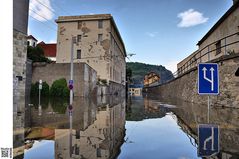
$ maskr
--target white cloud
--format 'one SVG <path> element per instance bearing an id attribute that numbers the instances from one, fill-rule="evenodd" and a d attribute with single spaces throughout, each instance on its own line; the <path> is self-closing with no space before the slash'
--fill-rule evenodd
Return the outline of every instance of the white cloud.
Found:
<path id="1" fill-rule="evenodd" d="M 158 33 L 159 32 L 146 32 L 146 35 L 153 38 L 154 36 L 155 38 Z"/>
<path id="2" fill-rule="evenodd" d="M 178 14 L 178 18 L 182 19 L 181 20 L 179 24 L 178 23 L 178 27 L 189 27 L 201 24 L 207 22 L 209 18 L 204 17 L 203 15 L 204 14 L 199 12 L 192 9 L 190 9 L 188 10 Z"/>
<path id="3" fill-rule="evenodd" d="M 53 10 L 54 11 L 51 5 L 50 0 L 39 0 L 39 2 L 35 0 L 30 0 L 29 11 L 29 15 L 30 15 L 40 21 L 45 21 L 50 20 L 52 19 L 54 15 L 51 10 Z M 45 5 L 42 5 L 43 3 Z M 42 4 L 40 4 L 41 2 Z"/>
<path id="4" fill-rule="evenodd" d="M 177 71 L 177 65 L 179 61 L 170 61 L 167 63 L 163 65 L 167 68 L 165 69 L 167 69 L 171 71 L 173 73 Z"/>
<path id="5" fill-rule="evenodd" d="M 51 40 L 47 43 L 56 43 L 56 40 Z"/>

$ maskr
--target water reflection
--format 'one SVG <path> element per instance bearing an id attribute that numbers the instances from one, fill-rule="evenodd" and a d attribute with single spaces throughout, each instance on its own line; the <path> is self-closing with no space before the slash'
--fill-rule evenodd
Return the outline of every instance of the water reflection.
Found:
<path id="1" fill-rule="evenodd" d="M 129 97 L 128 101 L 117 96 L 110 97 L 105 96 L 94 99 L 75 98 L 73 105 L 72 130 L 70 130 L 69 115 L 67 108 L 68 99 L 43 99 L 40 110 L 38 106 L 38 99 L 32 99 L 33 106 L 29 107 L 26 111 L 25 124 L 26 128 L 24 137 L 25 139 L 25 148 L 24 159 L 50 159 L 54 158 L 59 159 L 82 158 L 87 158 L 91 159 L 98 158 L 117 158 L 121 159 L 130 158 L 144 159 L 147 158 L 152 159 L 161 158 L 165 159 L 178 158 L 199 158 L 197 150 L 198 146 L 198 125 L 208 123 L 208 114 L 206 105 L 198 105 L 174 99 L 163 99 L 154 96 L 136 97 Z M 217 107 L 211 106 L 210 113 L 210 124 L 219 125 L 220 131 L 220 149 L 219 153 L 211 158 L 220 159 L 230 159 L 239 158 L 239 110 L 227 108 L 223 109 Z"/>
<path id="2" fill-rule="evenodd" d="M 199 105 L 182 101 L 175 99 L 162 99 L 159 97 L 152 97 L 151 95 L 150 100 L 156 100 L 166 103 L 178 106 L 176 109 L 170 109 L 171 111 L 177 118 L 176 122 L 184 132 L 190 139 L 191 144 L 197 147 L 198 143 L 198 124 L 211 124 L 218 125 L 220 129 L 220 133 L 219 137 L 220 145 L 219 144 L 220 149 L 218 155 L 211 157 L 221 159 L 226 158 L 239 158 L 239 109 L 227 108 L 216 107 L 211 105 L 209 117 L 208 114 L 208 110 L 207 105 Z M 208 116 L 210 121 L 208 122 Z"/>
<path id="3" fill-rule="evenodd" d="M 68 129 L 70 125 L 69 120 L 69 114 L 67 108 L 67 99 L 46 99 L 46 101 L 42 102 L 42 113 L 39 117 L 39 108 L 34 106 L 31 109 L 31 124 L 30 129 L 25 137 L 26 142 L 24 159 L 46 158 L 46 155 L 46 151 L 42 147 L 47 147 L 48 151 L 53 152 L 55 156 L 49 155 L 47 158 L 55 158 L 59 159 L 82 158 L 88 158 L 92 159 L 100 157 L 103 158 L 113 158 L 119 154 L 120 147 L 123 141 L 125 131 L 124 127 L 125 123 L 125 100 L 121 98 L 111 96 L 113 97 L 101 97 L 94 100 L 90 100 L 85 98 L 75 98 L 73 105 L 72 130 Z M 52 147 L 52 143 L 53 143 L 54 147 Z"/>

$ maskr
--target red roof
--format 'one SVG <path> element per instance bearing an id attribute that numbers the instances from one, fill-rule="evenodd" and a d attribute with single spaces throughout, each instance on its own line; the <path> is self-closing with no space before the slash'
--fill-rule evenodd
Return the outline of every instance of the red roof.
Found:
<path id="1" fill-rule="evenodd" d="M 44 55 L 47 57 L 56 57 L 56 43 L 48 44 L 43 43 L 45 42 L 41 42 L 37 45 L 40 46 L 44 51 Z"/>

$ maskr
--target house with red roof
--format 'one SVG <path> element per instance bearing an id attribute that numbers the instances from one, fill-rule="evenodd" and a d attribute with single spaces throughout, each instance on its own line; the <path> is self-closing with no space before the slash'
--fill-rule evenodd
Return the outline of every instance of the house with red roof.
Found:
<path id="1" fill-rule="evenodd" d="M 43 42 L 38 43 L 37 46 L 41 47 L 44 51 L 44 56 L 53 61 L 56 61 L 56 45 L 58 44 L 54 43 L 51 43 L 47 44 L 42 41 Z"/>

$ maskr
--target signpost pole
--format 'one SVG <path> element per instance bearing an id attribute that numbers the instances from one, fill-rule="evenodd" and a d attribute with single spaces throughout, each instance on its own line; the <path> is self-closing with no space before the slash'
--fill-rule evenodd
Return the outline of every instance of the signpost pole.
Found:
<path id="1" fill-rule="evenodd" d="M 38 115 L 41 116 L 42 115 L 42 111 L 41 102 L 41 93 L 42 85 L 42 81 L 40 78 L 39 83 L 39 101 L 38 112 L 39 110 Z"/>
<path id="2" fill-rule="evenodd" d="M 208 124 L 210 120 L 210 96 L 208 96 Z"/>
<path id="3" fill-rule="evenodd" d="M 71 46 L 71 65 L 70 76 L 70 80 L 73 81 L 73 59 L 74 45 L 74 37 L 72 37 Z M 73 89 L 74 88 L 70 89 L 70 106 L 72 106 L 73 102 Z M 72 110 L 68 110 L 70 111 L 70 130 L 72 130 Z"/>
<path id="4" fill-rule="evenodd" d="M 40 78 L 39 83 L 39 107 L 41 104 L 40 100 L 41 98 L 41 94 L 42 84 L 42 80 Z"/>
<path id="5" fill-rule="evenodd" d="M 70 89 L 70 103 L 68 109 L 69 113 L 70 127 L 70 133 L 68 134 L 70 134 L 69 138 L 70 148 L 69 154 L 70 152 L 69 156 L 72 157 L 72 117 L 73 101 L 73 61 L 74 49 L 75 37 L 72 37 L 71 42 L 71 58 L 70 73 L 69 87 Z"/>

